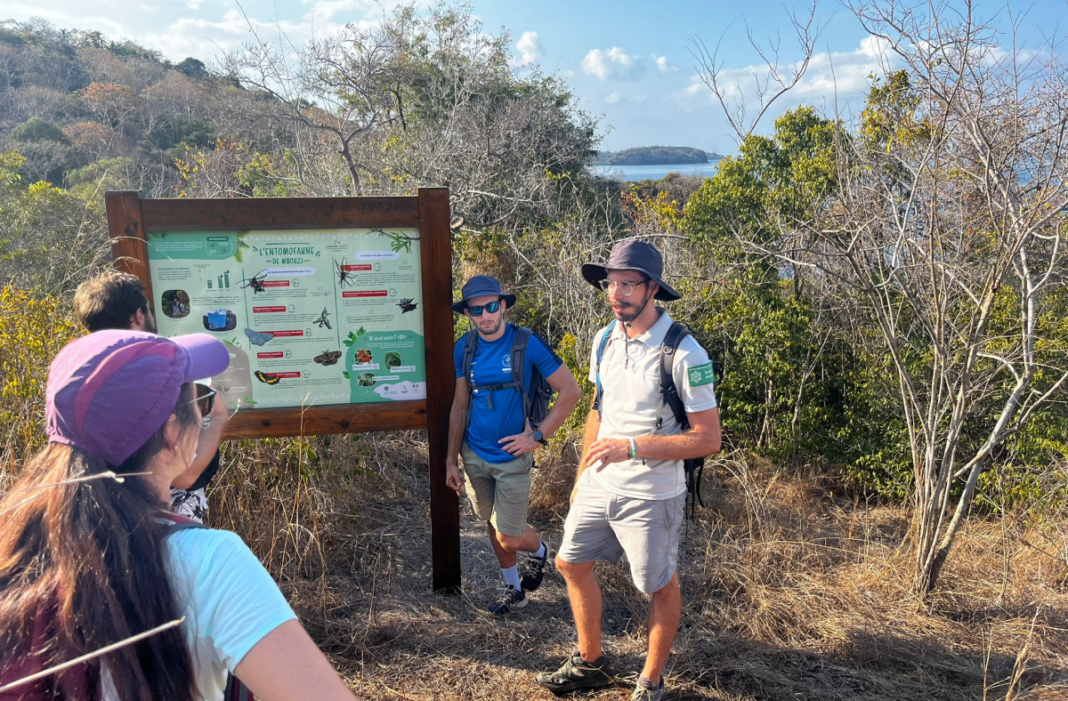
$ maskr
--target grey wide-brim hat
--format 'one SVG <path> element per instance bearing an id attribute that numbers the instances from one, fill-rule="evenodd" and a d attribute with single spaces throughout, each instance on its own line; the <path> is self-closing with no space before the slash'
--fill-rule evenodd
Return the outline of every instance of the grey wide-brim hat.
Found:
<path id="1" fill-rule="evenodd" d="M 501 297 L 509 308 L 514 306 L 517 298 L 515 294 L 503 292 L 499 282 L 493 276 L 483 275 L 475 275 L 462 287 L 461 300 L 450 306 L 456 314 L 463 314 L 468 300 L 482 296 L 494 295 Z"/>
<path id="2" fill-rule="evenodd" d="M 676 301 L 682 296 L 662 280 L 663 264 L 661 255 L 655 247 L 637 239 L 627 239 L 617 242 L 612 248 L 608 262 L 604 265 L 596 263 L 584 263 L 581 268 L 582 276 L 591 284 L 597 287 L 599 282 L 606 279 L 609 270 L 631 270 L 641 272 L 657 283 L 659 287 L 654 299 L 665 301 Z"/>

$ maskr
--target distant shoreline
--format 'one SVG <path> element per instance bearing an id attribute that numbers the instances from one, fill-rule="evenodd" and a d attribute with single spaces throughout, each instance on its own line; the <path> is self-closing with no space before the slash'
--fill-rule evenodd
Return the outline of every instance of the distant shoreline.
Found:
<path id="1" fill-rule="evenodd" d="M 651 146 L 631 148 L 616 152 L 600 152 L 591 161 L 590 166 L 659 166 L 704 164 L 719 161 L 723 157 L 719 154 L 706 152 L 700 149 L 689 147 Z"/>

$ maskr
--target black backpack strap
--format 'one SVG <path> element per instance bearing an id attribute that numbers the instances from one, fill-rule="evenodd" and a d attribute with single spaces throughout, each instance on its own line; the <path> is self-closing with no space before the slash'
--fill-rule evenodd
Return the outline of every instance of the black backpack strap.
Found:
<path id="1" fill-rule="evenodd" d="M 477 332 L 472 329 L 465 334 L 464 341 L 463 364 L 462 368 L 464 377 L 469 389 L 469 398 L 465 426 L 470 426 L 471 413 L 473 402 L 473 392 L 475 388 L 471 372 L 474 356 L 477 350 Z"/>
<path id="2" fill-rule="evenodd" d="M 683 430 L 690 428 L 683 401 L 678 392 L 673 376 L 673 366 L 675 354 L 683 341 L 692 334 L 685 326 L 677 322 L 673 322 L 666 334 L 661 348 L 659 377 L 661 394 Z M 704 507 L 700 491 L 701 480 L 705 461 L 704 458 L 692 458 L 684 460 L 684 470 L 687 487 L 690 519 L 694 517 L 697 504 Z M 658 429 L 660 423 L 658 418 Z"/>
<path id="3" fill-rule="evenodd" d="M 689 329 L 677 322 L 672 322 L 666 334 L 661 347 L 659 376 L 660 390 L 666 403 L 671 409 L 677 421 L 684 430 L 690 428 L 683 401 L 678 393 L 673 377 L 673 367 L 674 357 L 682 341 L 691 335 Z"/>
<path id="4" fill-rule="evenodd" d="M 521 396 L 523 404 L 523 414 L 525 419 L 529 420 L 530 414 L 530 399 L 524 387 L 525 359 L 527 349 L 532 333 L 530 329 L 517 326 L 511 350 L 511 369 L 514 383 Z"/>

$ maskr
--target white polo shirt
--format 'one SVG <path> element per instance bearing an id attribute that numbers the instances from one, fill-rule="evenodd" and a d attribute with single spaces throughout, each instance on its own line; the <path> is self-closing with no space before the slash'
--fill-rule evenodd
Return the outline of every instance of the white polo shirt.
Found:
<path id="1" fill-rule="evenodd" d="M 672 320 L 667 311 L 661 310 L 661 316 L 648 331 L 629 340 L 621 323 L 615 323 L 600 363 L 602 389 L 601 422 L 597 438 L 635 438 L 647 435 L 671 435 L 681 433 L 681 428 L 659 389 L 660 350 Z M 611 464 L 592 474 L 610 492 L 627 497 L 660 500 L 676 497 L 686 491 L 683 460 L 647 460 L 639 458 Z M 691 335 L 683 340 L 675 354 L 672 373 L 674 382 L 687 413 L 704 411 L 718 406 L 713 387 L 711 362 L 706 352 Z M 591 356 L 590 382 L 597 384 L 597 352 L 606 331 L 606 327 L 595 333 Z M 658 417 L 662 421 L 660 430 L 656 429 Z"/>

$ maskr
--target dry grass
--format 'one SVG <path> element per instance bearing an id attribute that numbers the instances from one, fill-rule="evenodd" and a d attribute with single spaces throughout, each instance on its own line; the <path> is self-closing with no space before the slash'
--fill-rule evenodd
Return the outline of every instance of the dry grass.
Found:
<path id="1" fill-rule="evenodd" d="M 909 594 L 909 553 L 898 546 L 907 529 L 906 513 L 898 507 L 867 506 L 833 493 L 816 476 L 785 476 L 768 464 L 734 459 L 707 471 L 704 508 L 687 528 L 679 563 L 685 603 L 681 629 L 667 671 L 670 699 L 1068 699 L 1068 576 L 1064 563 L 1023 544 L 1034 527 L 1013 519 L 974 520 L 954 550 L 937 593 L 923 601 Z M 534 673 L 556 667 L 573 644 L 571 617 L 563 583 L 554 571 L 524 611 L 498 621 L 483 611 L 500 579 L 484 532 L 465 502 L 462 520 L 463 595 L 451 597 L 431 594 L 428 497 L 423 435 L 414 433 L 244 444 L 228 451 L 219 485 L 212 494 L 214 526 L 235 528 L 267 562 L 304 622 L 362 699 L 551 699 L 552 695 L 533 684 Z M 644 659 L 647 600 L 632 587 L 625 566 L 598 565 L 605 596 L 605 645 L 621 669 L 635 674 Z M 574 458 L 565 451 L 544 457 L 535 479 L 532 519 L 549 542 L 559 544 Z M 629 684 L 589 695 L 593 699 L 629 699 Z"/>

